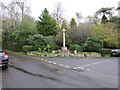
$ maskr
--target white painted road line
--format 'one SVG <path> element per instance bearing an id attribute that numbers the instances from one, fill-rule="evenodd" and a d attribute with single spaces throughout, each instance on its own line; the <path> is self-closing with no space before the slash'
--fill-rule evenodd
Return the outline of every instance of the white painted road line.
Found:
<path id="1" fill-rule="evenodd" d="M 100 61 L 102 62 L 98 62 L 85 65 L 78 67 L 75 68 L 82 68 L 94 65 L 102 63 L 108 62 L 110 61 Z"/>
<path id="2" fill-rule="evenodd" d="M 77 70 L 78 68 L 82 69 L 86 69 L 82 67 L 74 67 L 74 68 L 66 65 L 60 64 L 58 64 L 55 62 L 43 59 L 35 57 L 32 58 L 43 60 L 41 61 L 47 62 L 51 64 L 58 65 L 65 68 L 69 68 L 70 70 L 70 68 L 74 70 Z M 88 68 L 88 70 L 89 70 L 89 69 Z"/>
<path id="3" fill-rule="evenodd" d="M 89 71 L 90 71 L 90 69 L 86 69 Z"/>
<path id="4" fill-rule="evenodd" d="M 48 62 L 48 60 L 43 60 L 46 62 Z"/>
<path id="5" fill-rule="evenodd" d="M 68 68 L 72 68 L 69 66 L 64 66 L 64 67 Z"/>
<path id="6" fill-rule="evenodd" d="M 52 63 L 52 61 L 48 61 L 48 63 Z"/>
<path id="7" fill-rule="evenodd" d="M 40 59 L 43 61 L 45 59 Z"/>
<path id="8" fill-rule="evenodd" d="M 53 62 L 51 63 L 56 65 L 58 63 Z"/>
<path id="9" fill-rule="evenodd" d="M 78 69 L 84 69 L 86 68 L 80 67 L 75 67 Z"/>
<path id="10" fill-rule="evenodd" d="M 72 69 L 76 69 L 78 68 L 74 68 Z"/>
<path id="11" fill-rule="evenodd" d="M 65 66 L 62 64 L 57 64 L 60 66 Z"/>

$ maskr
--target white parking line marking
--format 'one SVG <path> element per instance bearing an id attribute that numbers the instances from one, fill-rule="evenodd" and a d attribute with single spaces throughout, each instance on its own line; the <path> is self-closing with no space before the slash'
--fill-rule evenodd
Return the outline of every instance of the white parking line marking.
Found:
<path id="1" fill-rule="evenodd" d="M 42 58 L 33 57 L 33 58 L 42 60 L 43 61 L 47 62 L 51 64 L 58 65 L 65 68 L 69 68 L 70 70 L 70 68 L 74 70 L 78 70 L 78 68 L 82 69 L 86 69 L 85 68 L 81 67 L 71 67 L 66 65 L 60 64 L 57 63 L 52 61 L 46 60 Z M 91 69 L 87 69 L 89 71 Z"/>
<path id="2" fill-rule="evenodd" d="M 64 66 L 64 67 L 68 68 L 72 68 L 69 66 Z"/>
<path id="3" fill-rule="evenodd" d="M 40 59 L 43 60 L 45 59 Z"/>
<path id="4" fill-rule="evenodd" d="M 46 62 L 48 62 L 48 60 L 43 60 Z"/>
<path id="5" fill-rule="evenodd" d="M 51 63 L 56 65 L 58 63 L 53 62 Z"/>
<path id="6" fill-rule="evenodd" d="M 52 63 L 52 61 L 48 61 L 48 63 Z"/>
<path id="7" fill-rule="evenodd" d="M 62 66 L 63 66 L 65 65 L 59 64 L 57 65 Z"/>
<path id="8" fill-rule="evenodd" d="M 102 62 L 98 62 L 85 65 L 78 67 L 75 68 L 82 68 L 94 65 L 102 63 L 108 62 L 110 61 L 100 61 Z"/>
<path id="9" fill-rule="evenodd" d="M 86 68 L 80 67 L 75 67 L 78 69 L 84 69 Z"/>
<path id="10" fill-rule="evenodd" d="M 90 71 L 90 69 L 86 69 L 89 71 Z"/>
<path id="11" fill-rule="evenodd" d="M 76 69 L 78 68 L 74 68 L 72 69 Z"/>

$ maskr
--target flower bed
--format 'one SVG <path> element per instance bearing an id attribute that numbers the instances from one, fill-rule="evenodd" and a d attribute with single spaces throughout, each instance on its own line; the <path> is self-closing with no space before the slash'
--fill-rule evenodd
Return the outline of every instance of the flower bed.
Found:
<path id="1" fill-rule="evenodd" d="M 93 53 L 89 52 L 84 52 L 74 53 L 76 54 L 72 53 L 56 53 L 58 54 L 54 53 L 49 53 L 45 52 L 45 53 L 33 51 L 34 52 L 29 52 L 27 53 L 28 55 L 39 56 L 54 57 L 101 57 L 101 54 L 100 53 L 92 52 Z"/>

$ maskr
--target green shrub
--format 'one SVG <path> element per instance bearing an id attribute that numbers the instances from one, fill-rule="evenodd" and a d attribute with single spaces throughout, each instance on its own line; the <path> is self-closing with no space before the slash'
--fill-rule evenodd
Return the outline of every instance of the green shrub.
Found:
<path id="1" fill-rule="evenodd" d="M 26 53 L 32 50 L 33 47 L 28 45 L 26 45 L 22 47 L 23 51 Z"/>
<path id="2" fill-rule="evenodd" d="M 42 48 L 45 47 L 45 43 L 44 36 L 40 34 L 36 34 L 32 36 L 29 36 L 28 40 L 30 45 L 32 45 L 34 48 L 34 50 L 38 50 L 38 48 Z"/>
<path id="3" fill-rule="evenodd" d="M 110 54 L 111 49 L 100 49 L 99 51 L 101 54 L 103 56 L 107 54 Z"/>
<path id="4" fill-rule="evenodd" d="M 54 36 L 48 36 L 44 37 L 44 38 L 47 50 L 49 48 L 48 52 L 50 49 L 50 51 L 55 49 L 59 49 L 56 47 L 58 47 L 54 38 Z"/>
<path id="5" fill-rule="evenodd" d="M 81 46 L 77 44 L 72 44 L 74 45 L 70 45 L 69 49 L 72 50 L 77 50 L 78 52 L 82 51 L 82 47 Z"/>
<path id="6" fill-rule="evenodd" d="M 83 47 L 83 51 L 88 52 L 97 52 L 103 47 L 103 43 L 98 37 L 94 36 L 90 36 L 84 44 Z"/>

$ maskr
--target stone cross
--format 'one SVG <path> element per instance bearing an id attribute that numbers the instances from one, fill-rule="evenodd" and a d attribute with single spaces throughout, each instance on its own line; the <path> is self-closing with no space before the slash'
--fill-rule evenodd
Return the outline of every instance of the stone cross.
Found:
<path id="1" fill-rule="evenodd" d="M 66 31 L 63 27 L 62 32 L 63 30 L 63 47 L 65 47 L 65 31 Z"/>
<path id="2" fill-rule="evenodd" d="M 63 45 L 62 50 L 67 50 L 67 47 L 65 47 L 65 31 L 66 31 L 63 27 L 62 32 L 63 30 Z"/>

